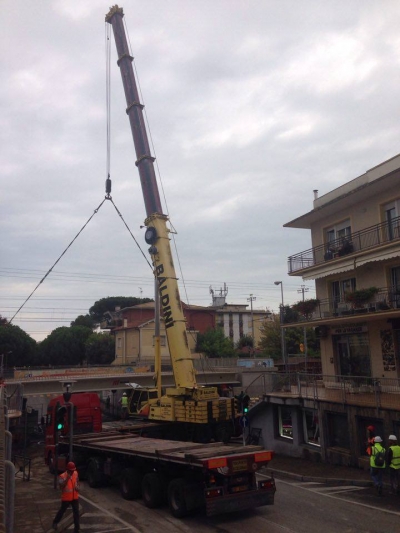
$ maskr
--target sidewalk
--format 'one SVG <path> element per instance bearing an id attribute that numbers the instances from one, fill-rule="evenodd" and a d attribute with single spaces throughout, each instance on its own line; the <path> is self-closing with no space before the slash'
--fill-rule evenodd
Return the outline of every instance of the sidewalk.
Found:
<path id="1" fill-rule="evenodd" d="M 372 483 L 369 471 L 353 467 L 327 464 L 313 461 L 307 459 L 290 457 L 279 455 L 275 455 L 271 462 L 268 464 L 267 471 L 273 473 L 278 477 L 288 477 L 302 481 L 317 481 L 324 482 L 328 484 L 351 484 L 361 486 L 372 486 Z"/>

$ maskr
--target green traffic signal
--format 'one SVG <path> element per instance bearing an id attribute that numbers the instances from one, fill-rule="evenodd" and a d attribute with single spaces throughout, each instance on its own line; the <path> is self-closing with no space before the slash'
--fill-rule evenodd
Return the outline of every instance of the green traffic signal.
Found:
<path id="1" fill-rule="evenodd" d="M 64 426 L 64 424 L 60 423 L 58 423 L 57 426 L 57 430 L 62 430 Z"/>
<path id="2" fill-rule="evenodd" d="M 248 413 L 248 409 L 249 411 L 248 407 L 244 407 L 243 411 L 244 413 Z"/>

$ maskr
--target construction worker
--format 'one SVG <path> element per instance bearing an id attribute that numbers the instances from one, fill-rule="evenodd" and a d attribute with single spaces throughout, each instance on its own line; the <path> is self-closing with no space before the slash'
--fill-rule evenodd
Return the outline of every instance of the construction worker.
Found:
<path id="1" fill-rule="evenodd" d="M 389 441 L 389 446 L 386 453 L 386 465 L 389 466 L 390 478 L 391 489 L 391 493 L 395 493 L 400 494 L 400 447 L 398 443 L 396 435 L 391 434 L 388 439 Z"/>
<path id="2" fill-rule="evenodd" d="M 126 392 L 124 392 L 119 402 L 121 405 L 121 419 L 124 420 L 127 418 L 128 410 L 128 398 Z"/>
<path id="3" fill-rule="evenodd" d="M 57 527 L 69 505 L 72 506 L 74 522 L 74 533 L 79 533 L 80 529 L 79 522 L 79 479 L 75 464 L 72 462 L 68 462 L 66 472 L 62 473 L 58 478 L 58 483 L 61 490 L 61 506 L 53 521 L 53 529 L 57 532 Z"/>
<path id="4" fill-rule="evenodd" d="M 371 448 L 370 463 L 370 472 L 373 483 L 376 488 L 379 495 L 382 495 L 383 479 L 383 472 L 385 468 L 385 449 L 382 445 L 382 440 L 380 436 L 374 436 L 374 443 Z"/>

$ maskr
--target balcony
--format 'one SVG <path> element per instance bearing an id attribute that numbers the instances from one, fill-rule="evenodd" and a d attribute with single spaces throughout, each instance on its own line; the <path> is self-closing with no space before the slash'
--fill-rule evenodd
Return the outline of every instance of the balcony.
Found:
<path id="1" fill-rule="evenodd" d="M 284 400 L 301 398 L 310 400 L 380 409 L 400 409 L 400 378 L 378 378 L 363 376 L 354 376 L 332 375 L 300 373 L 269 373 L 266 377 L 262 376 L 245 389 L 257 405 L 257 399 L 271 402 L 273 398 Z"/>
<path id="2" fill-rule="evenodd" d="M 400 289 L 384 287 L 380 289 L 367 303 L 355 305 L 354 303 L 349 303 L 343 300 L 338 301 L 334 299 L 320 299 L 318 304 L 314 312 L 306 317 L 299 314 L 297 320 L 291 322 L 285 318 L 285 325 L 292 324 L 298 324 L 311 323 L 317 321 L 322 321 L 326 322 L 330 319 L 334 319 L 340 317 L 349 317 L 364 316 L 373 314 L 375 315 L 390 311 L 398 311 L 400 308 Z"/>
<path id="3" fill-rule="evenodd" d="M 338 239 L 315 247 L 289 257 L 288 260 L 288 273 L 290 274 L 312 267 L 326 263 L 345 256 L 350 256 L 357 253 L 375 248 L 379 246 L 393 242 L 400 241 L 400 217 L 395 217 L 391 221 L 375 225 L 353 233 L 349 236 Z"/>

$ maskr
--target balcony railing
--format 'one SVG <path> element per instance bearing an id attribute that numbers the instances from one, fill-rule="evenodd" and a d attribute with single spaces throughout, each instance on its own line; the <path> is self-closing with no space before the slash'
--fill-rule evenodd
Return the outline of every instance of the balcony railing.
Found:
<path id="1" fill-rule="evenodd" d="M 349 303 L 343 300 L 327 299 L 320 299 L 318 304 L 314 312 L 306 317 L 300 314 L 298 315 L 297 320 L 290 321 L 285 317 L 285 324 L 294 324 L 307 322 L 345 316 L 362 315 L 369 313 L 378 313 L 396 309 L 400 309 L 400 289 L 384 287 L 380 289 L 368 302 L 361 304 Z"/>
<path id="2" fill-rule="evenodd" d="M 379 409 L 400 409 L 400 378 L 379 378 L 359 376 L 326 375 L 320 374 L 295 373 L 291 374 L 277 373 L 269 373 L 261 376 L 247 387 L 246 391 L 252 399 L 252 406 L 256 405 L 265 397 L 285 397 L 309 399 L 349 405 L 354 405 Z"/>
<path id="3" fill-rule="evenodd" d="M 318 246 L 294 255 L 288 258 L 288 270 L 289 274 L 348 255 L 372 248 L 393 241 L 400 240 L 400 217 L 395 217 L 390 222 L 386 222 L 369 227 L 362 230 Z"/>

